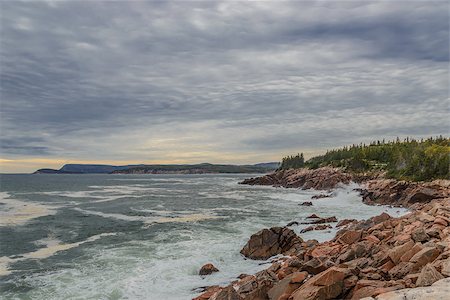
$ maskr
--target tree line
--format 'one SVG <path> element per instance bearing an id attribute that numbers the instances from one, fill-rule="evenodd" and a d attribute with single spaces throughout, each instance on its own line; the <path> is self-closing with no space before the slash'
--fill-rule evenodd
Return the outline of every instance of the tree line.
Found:
<path id="1" fill-rule="evenodd" d="M 366 144 L 353 145 L 327 151 L 326 154 L 314 157 L 306 161 L 304 159 L 303 153 L 300 153 L 295 156 L 288 156 L 282 159 L 281 169 L 300 168 L 304 167 L 311 168 L 316 168 L 324 166 L 340 167 L 348 171 L 360 173 L 371 171 L 386 171 L 388 177 L 392 178 L 419 181 L 436 179 L 440 178 L 445 179 L 450 179 L 450 139 L 440 136 L 417 140 L 409 137 L 402 140 L 398 138 L 392 141 L 379 140 Z"/>

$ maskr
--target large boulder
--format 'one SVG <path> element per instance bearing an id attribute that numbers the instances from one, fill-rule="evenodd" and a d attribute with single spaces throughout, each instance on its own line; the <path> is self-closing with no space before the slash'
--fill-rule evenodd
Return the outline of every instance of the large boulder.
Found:
<path id="1" fill-rule="evenodd" d="M 433 284 L 435 282 L 440 280 L 444 278 L 444 276 L 439 273 L 431 264 L 427 264 L 421 271 L 421 272 L 416 282 L 416 286 L 418 287 L 429 286 Z"/>
<path id="2" fill-rule="evenodd" d="M 209 275 L 215 272 L 217 272 L 219 271 L 213 264 L 209 263 L 202 266 L 199 272 L 199 275 Z"/>
<path id="3" fill-rule="evenodd" d="M 296 300 L 331 299 L 337 298 L 342 292 L 344 287 L 343 282 L 348 272 L 347 270 L 340 268 L 336 267 L 332 267 L 315 276 L 309 280 L 293 293 L 290 299 Z"/>
<path id="4" fill-rule="evenodd" d="M 299 246 L 303 241 L 300 237 L 296 235 L 294 231 L 286 227 L 273 227 L 269 229 L 264 229 L 252 235 L 250 239 L 240 252 L 240 253 L 246 257 L 257 260 L 265 260 L 275 255 L 284 254 L 290 250 L 295 246 Z"/>

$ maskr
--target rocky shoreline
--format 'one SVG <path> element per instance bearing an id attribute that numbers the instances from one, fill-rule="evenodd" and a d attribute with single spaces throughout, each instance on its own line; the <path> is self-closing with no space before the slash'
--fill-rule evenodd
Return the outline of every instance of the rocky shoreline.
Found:
<path id="1" fill-rule="evenodd" d="M 411 212 L 405 216 L 394 218 L 385 213 L 363 221 L 349 220 L 341 220 L 336 227 L 341 228 L 332 240 L 320 243 L 315 240 L 304 240 L 288 227 L 276 227 L 263 229 L 253 235 L 241 251 L 242 255 L 250 259 L 265 260 L 274 256 L 270 267 L 253 275 L 240 274 L 239 279 L 224 287 L 212 286 L 194 300 L 255 300 L 259 299 L 282 300 L 335 299 L 416 299 L 425 293 L 439 299 L 449 298 L 450 268 L 450 200 L 449 193 L 450 181 L 442 180 L 426 183 L 413 183 L 380 178 L 367 178 L 359 181 L 362 187 L 360 191 L 364 202 L 368 204 L 385 204 L 410 208 Z M 340 185 L 356 181 L 355 177 L 334 168 L 322 168 L 315 170 L 294 170 L 280 171 L 260 177 L 244 180 L 241 184 L 258 184 L 307 189 L 330 190 Z M 332 218 L 321 218 L 312 214 L 310 224 L 320 224 L 326 228 L 325 223 L 338 221 Z M 320 225 L 311 225 L 312 230 L 321 230 L 314 227 Z"/>
<path id="2" fill-rule="evenodd" d="M 417 182 L 399 181 L 392 179 L 385 179 L 382 173 L 367 175 L 357 175 L 346 173 L 338 168 L 324 167 L 316 169 L 293 169 L 277 171 L 260 177 L 246 179 L 239 184 L 258 185 L 268 185 L 276 187 L 295 188 L 323 190 L 329 191 L 341 185 L 346 185 L 352 182 L 356 182 L 361 185 L 361 189 L 358 189 L 361 194 L 364 203 L 371 205 L 389 205 L 401 207 L 408 207 L 416 203 L 426 203 L 434 199 L 450 197 L 450 180 L 437 180 L 430 182 Z M 325 194 L 321 194 L 312 198 L 313 200 L 319 198 L 329 196 Z"/>

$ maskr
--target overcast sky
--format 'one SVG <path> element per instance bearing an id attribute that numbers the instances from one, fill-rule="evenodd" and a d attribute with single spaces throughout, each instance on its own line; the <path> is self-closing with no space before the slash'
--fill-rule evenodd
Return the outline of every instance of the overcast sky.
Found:
<path id="1" fill-rule="evenodd" d="M 309 157 L 330 148 L 377 139 L 410 136 L 449 135 L 449 5 L 447 1 L 391 1 L 199 2 L 165 2 L 35 1 L 31 2 L 1 1 L 1 112 L 0 159 L 2 172 L 27 172 L 42 167 L 58 167 L 67 162 L 117 163 L 254 163 L 280 160 L 283 155 L 303 152 Z"/>

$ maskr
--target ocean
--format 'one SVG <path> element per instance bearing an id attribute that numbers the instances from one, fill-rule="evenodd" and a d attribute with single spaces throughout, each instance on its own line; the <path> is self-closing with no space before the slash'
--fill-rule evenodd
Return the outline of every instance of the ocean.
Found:
<path id="1" fill-rule="evenodd" d="M 229 175 L 42 175 L 0 175 L 0 299 L 190 299 L 198 295 L 201 287 L 213 285 L 227 285 L 242 273 L 254 273 L 269 266 L 269 261 L 254 261 L 244 258 L 239 252 L 252 234 L 266 227 L 283 226 L 292 221 L 304 221 L 305 217 L 313 213 L 326 217 L 365 219 L 386 212 L 393 216 L 405 214 L 406 209 L 364 205 L 355 190 L 356 184 L 336 189 L 334 197 L 310 200 L 319 191 L 242 185 L 237 182 L 252 176 L 248 174 Z M 299 233 L 306 225 L 291 226 L 303 239 L 329 240 L 335 235 L 336 229 Z M 201 265 L 212 262 L 220 271 L 204 278 L 197 275 Z M 299 206 L 303 201 L 312 201 L 314 206 Z"/>

